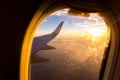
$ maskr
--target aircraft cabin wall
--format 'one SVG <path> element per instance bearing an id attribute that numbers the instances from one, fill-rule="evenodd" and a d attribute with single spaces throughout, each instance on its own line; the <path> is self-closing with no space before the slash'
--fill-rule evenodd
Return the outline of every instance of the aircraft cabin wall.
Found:
<path id="1" fill-rule="evenodd" d="M 111 80 L 120 80 L 120 74 L 119 76 L 120 72 L 120 38 L 119 40 L 120 36 L 120 1 L 118 0 L 113 0 L 110 2 L 108 1 L 110 7 L 113 14 L 115 18 L 115 19 L 110 21 L 113 21 L 111 23 L 113 24 L 113 28 L 114 27 L 116 27 L 117 31 L 116 29 L 116 35 L 115 36 L 117 40 L 116 43 L 117 41 L 118 47 L 114 47 L 117 48 L 119 49 L 117 50 L 115 55 L 114 56 L 114 64 L 112 68 L 112 70 L 111 74 L 112 72 L 111 76 Z M 116 26 L 114 26 L 114 25 L 118 25 Z M 110 17 L 110 16 L 109 15 L 109 17 Z"/>
<path id="2" fill-rule="evenodd" d="M 0 31 L 1 35 L 0 42 L 0 56 L 0 80 L 19 80 L 19 73 L 20 63 L 21 49 L 24 37 L 28 26 L 30 21 L 32 18 L 38 7 L 42 1 L 43 0 L 0 0 Z"/>

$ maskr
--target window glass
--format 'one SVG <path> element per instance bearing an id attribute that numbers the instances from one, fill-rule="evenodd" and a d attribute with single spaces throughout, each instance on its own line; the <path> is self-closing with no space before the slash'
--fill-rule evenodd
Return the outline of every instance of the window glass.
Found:
<path id="1" fill-rule="evenodd" d="M 44 20 L 39 26 L 35 34 L 35 36 L 33 42 L 32 49 L 34 49 L 39 48 L 35 51 L 31 52 L 31 80 L 96 80 L 98 79 L 102 61 L 105 49 L 108 45 L 110 37 L 110 31 L 105 22 L 97 13 L 90 13 L 90 16 L 88 17 L 77 16 L 71 15 L 68 14 L 68 9 L 61 9 L 63 10 L 59 10 L 53 13 Z M 58 26 L 58 25 L 61 26 L 60 32 L 57 34 L 53 34 Z M 63 22 L 61 21 L 64 21 L 63 25 L 59 23 Z M 38 44 L 42 46 L 43 47 L 39 47 Z M 37 38 L 41 38 L 39 39 L 37 41 Z M 38 42 L 41 40 L 43 42 Z M 52 34 L 52 38 L 51 36 Z"/>

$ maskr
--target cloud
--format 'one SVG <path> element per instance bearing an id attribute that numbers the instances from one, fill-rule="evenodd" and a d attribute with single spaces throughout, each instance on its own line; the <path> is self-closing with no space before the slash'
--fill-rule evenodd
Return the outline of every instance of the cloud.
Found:
<path id="1" fill-rule="evenodd" d="M 49 20 L 45 19 L 44 20 L 43 22 L 47 22 Z"/>
<path id="2" fill-rule="evenodd" d="M 104 27 L 105 26 L 104 23 L 93 23 L 95 24 L 90 23 L 86 24 L 82 23 L 74 23 L 74 27 L 79 28 L 85 28 L 92 27 L 96 27 L 100 26 L 98 27 L 103 26 Z"/>
<path id="3" fill-rule="evenodd" d="M 59 10 L 51 14 L 51 16 L 65 16 L 69 13 L 67 11 L 69 10 L 67 9 L 61 9 L 63 10 Z"/>
<path id="4" fill-rule="evenodd" d="M 85 19 L 80 22 L 75 22 L 73 23 L 74 27 L 79 28 L 88 28 L 99 27 L 103 28 L 101 27 L 106 27 L 106 25 L 104 21 L 101 17 L 96 14 L 91 14 L 90 17 L 89 17 L 86 19 Z"/>
<path id="5" fill-rule="evenodd" d="M 99 22 L 104 22 L 102 18 L 98 15 L 93 13 L 92 12 L 89 18 L 88 16 L 88 20 L 90 21 Z"/>

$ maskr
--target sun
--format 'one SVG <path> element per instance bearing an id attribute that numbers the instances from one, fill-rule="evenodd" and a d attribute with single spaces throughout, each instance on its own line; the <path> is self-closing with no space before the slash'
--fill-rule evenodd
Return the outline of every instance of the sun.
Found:
<path id="1" fill-rule="evenodd" d="M 94 28 L 92 29 L 91 30 L 91 35 L 95 37 L 97 37 L 101 36 L 102 32 L 102 29 L 98 28 Z"/>

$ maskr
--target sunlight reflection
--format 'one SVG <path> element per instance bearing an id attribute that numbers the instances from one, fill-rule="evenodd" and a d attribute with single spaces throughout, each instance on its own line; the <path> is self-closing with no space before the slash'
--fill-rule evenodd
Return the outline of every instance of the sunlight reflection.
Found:
<path id="1" fill-rule="evenodd" d="M 102 29 L 97 28 L 93 28 L 92 30 L 91 28 L 91 35 L 94 37 L 100 37 L 102 33 Z"/>

